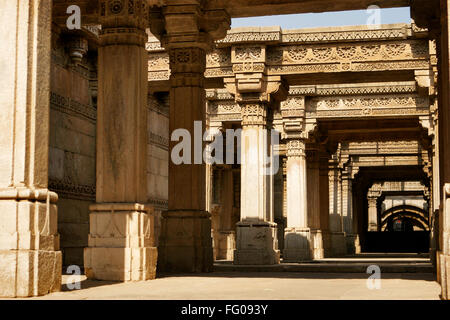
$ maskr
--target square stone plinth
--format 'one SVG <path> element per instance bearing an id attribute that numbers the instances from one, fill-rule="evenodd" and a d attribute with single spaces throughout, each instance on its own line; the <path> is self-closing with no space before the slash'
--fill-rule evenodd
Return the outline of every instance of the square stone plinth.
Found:
<path id="1" fill-rule="evenodd" d="M 441 254 L 439 260 L 440 266 L 439 270 L 438 270 L 440 274 L 441 294 L 441 299 L 446 300 L 450 300 L 450 255 Z"/>
<path id="2" fill-rule="evenodd" d="M 0 297 L 28 297 L 45 295 L 54 292 L 60 291 L 61 287 L 62 271 L 62 255 L 60 251 L 24 250 L 0 250 Z"/>
<path id="3" fill-rule="evenodd" d="M 237 224 L 237 236 L 236 249 L 234 253 L 234 264 L 241 265 L 271 265 L 280 263 L 280 251 L 278 250 L 277 239 L 277 229 L 275 223 L 264 222 L 258 223 L 241 222 Z"/>
<path id="4" fill-rule="evenodd" d="M 153 208 L 142 204 L 130 203 L 116 203 L 112 204 L 96 204 L 91 206 L 90 222 L 89 247 L 84 249 L 84 260 L 86 276 L 90 279 L 114 281 L 140 281 L 154 279 L 156 275 L 157 256 L 158 256 L 157 248 L 153 246 L 154 242 L 154 225 Z"/>
<path id="5" fill-rule="evenodd" d="M 157 248 L 151 247 L 146 248 L 85 248 L 84 256 L 86 276 L 90 279 L 114 281 L 142 281 L 155 279 L 156 275 L 157 253 Z"/>
<path id="6" fill-rule="evenodd" d="M 306 228 L 286 228 L 285 231 L 285 244 L 283 252 L 283 262 L 295 262 L 308 261 L 312 259 L 311 255 L 312 253 L 310 240 L 311 238 L 311 233 L 310 229 Z"/>

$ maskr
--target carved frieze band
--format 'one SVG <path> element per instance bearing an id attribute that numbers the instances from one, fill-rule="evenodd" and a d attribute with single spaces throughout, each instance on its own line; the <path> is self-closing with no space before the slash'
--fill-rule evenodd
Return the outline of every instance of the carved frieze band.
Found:
<path id="1" fill-rule="evenodd" d="M 221 77 L 232 76 L 233 72 L 264 72 L 267 63 L 267 73 L 276 75 L 295 73 L 332 72 L 344 72 L 353 71 L 357 72 L 370 71 L 397 70 L 429 69 L 429 42 L 424 40 L 403 40 L 397 41 L 349 44 L 343 45 L 330 43 L 318 45 L 286 46 L 273 46 L 263 50 L 261 46 L 250 45 L 235 48 L 233 55 L 230 48 L 218 48 L 207 57 L 207 69 L 205 75 L 209 77 Z M 156 79 L 163 76 L 161 72 L 169 69 L 168 62 L 163 53 L 150 54 L 150 64 L 149 69 L 151 73 L 156 73 L 150 77 Z"/>
<path id="2" fill-rule="evenodd" d="M 49 179 L 49 189 L 57 193 L 59 198 L 70 199 L 91 201 L 95 201 L 96 191 L 95 186 L 79 185 L 74 184 L 68 181 L 63 181 L 59 180 Z"/>
<path id="3" fill-rule="evenodd" d="M 51 92 L 50 105 L 52 109 L 60 111 L 66 113 L 76 115 L 80 115 L 86 118 L 92 122 L 96 122 L 97 111 L 94 107 L 87 105 L 81 103 L 76 101 L 69 98 L 64 97 L 53 92 Z"/>
<path id="4" fill-rule="evenodd" d="M 342 97 L 335 97 L 325 98 L 323 97 L 310 99 L 306 105 L 307 117 L 349 116 L 403 115 L 408 114 L 414 115 L 429 114 L 429 99 L 417 95 L 397 94 L 398 95 L 367 97 L 362 96 Z"/>

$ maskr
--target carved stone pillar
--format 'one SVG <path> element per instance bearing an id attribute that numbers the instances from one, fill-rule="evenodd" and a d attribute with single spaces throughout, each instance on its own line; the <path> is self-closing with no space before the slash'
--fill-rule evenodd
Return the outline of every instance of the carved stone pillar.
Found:
<path id="1" fill-rule="evenodd" d="M 320 209 L 322 205 L 320 199 L 321 189 L 320 191 L 319 151 L 317 146 L 313 145 L 308 148 L 306 152 L 307 156 L 307 172 L 306 176 L 307 180 L 307 202 L 308 226 L 310 229 L 310 247 L 312 259 L 320 259 L 324 258 L 324 253 L 320 214 L 321 214 Z"/>
<path id="2" fill-rule="evenodd" d="M 330 215 L 330 202 L 329 195 L 330 197 L 329 176 L 329 154 L 324 145 L 321 145 L 319 149 L 319 192 L 320 214 L 320 228 L 322 232 L 322 239 L 323 243 L 324 257 L 329 257 L 331 253 L 330 248 L 331 243 L 330 242 L 329 221 Z"/>
<path id="3" fill-rule="evenodd" d="M 51 23 L 52 2 L 43 0 L 9 0 L 1 2 L 0 7 L 2 50 L 0 57 L 1 72 L 0 99 L 1 106 L 0 121 L 1 134 L 0 139 L 0 268 L 0 297 L 27 297 L 43 295 L 60 290 L 61 280 L 62 262 L 57 229 L 57 204 L 58 196 L 48 190 L 49 114 Z"/>
<path id="4" fill-rule="evenodd" d="M 250 104 L 242 103 L 242 110 L 241 164 L 241 220 L 237 225 L 237 245 L 234 257 L 234 264 L 245 264 L 266 265 L 279 263 L 279 254 L 277 242 L 276 225 L 273 221 L 273 216 L 271 204 L 271 181 L 270 162 L 267 153 L 270 147 L 270 139 L 267 128 L 267 112 L 268 104 L 255 102 Z"/>
<path id="5" fill-rule="evenodd" d="M 171 159 L 169 163 L 169 208 L 162 216 L 158 267 L 165 272 L 211 272 L 213 265 L 210 213 L 206 210 L 205 200 L 206 188 L 206 166 L 202 158 L 203 152 L 203 143 L 194 139 L 201 139 L 204 132 L 196 132 L 196 122 L 201 124 L 202 129 L 205 130 L 205 93 L 204 74 L 206 67 L 206 54 L 213 46 L 215 40 L 225 37 L 232 20 L 224 10 L 204 11 L 203 1 L 182 0 L 169 2 L 161 8 L 152 8 L 150 19 L 152 33 L 161 39 L 162 46 L 169 52 L 171 73 L 170 82 L 170 134 L 179 129 L 187 130 L 192 138 L 190 147 L 192 158 L 190 163 L 175 164 Z M 172 156 L 175 147 L 180 141 L 170 141 L 169 149 Z"/>
<path id="6" fill-rule="evenodd" d="M 283 261 L 288 262 L 297 262 L 311 259 L 311 248 L 310 246 L 311 232 L 308 226 L 307 185 L 307 168 L 305 148 L 305 144 L 303 140 L 299 139 L 288 140 L 287 147 L 287 227 L 285 230 L 285 241 L 283 255 Z"/>
<path id="7" fill-rule="evenodd" d="M 345 233 L 343 232 L 342 209 L 341 205 L 342 185 L 341 173 L 338 166 L 339 162 L 337 159 L 333 159 L 330 163 L 330 170 L 329 181 L 330 197 L 329 195 L 330 203 L 330 216 L 329 220 L 330 240 L 330 255 L 334 257 L 342 256 L 346 254 L 346 244 Z"/>
<path id="8" fill-rule="evenodd" d="M 380 193 L 375 191 L 376 192 L 369 191 L 367 196 L 368 204 L 368 231 L 371 232 L 375 232 L 379 231 L 378 228 L 379 227 L 378 222 L 378 212 L 377 201 L 380 195 Z"/>
<path id="9" fill-rule="evenodd" d="M 96 204 L 91 206 L 89 244 L 84 253 L 85 271 L 88 278 L 103 280 L 132 281 L 154 279 L 156 272 L 157 250 L 154 246 L 154 224 L 153 209 L 147 205 L 146 175 L 147 143 L 147 68 L 147 55 L 145 44 L 148 38 L 145 29 L 148 25 L 148 8 L 144 1 L 100 1 L 100 19 L 101 25 L 98 70 L 97 160 Z"/>
<path id="10" fill-rule="evenodd" d="M 443 191 L 443 208 L 444 216 L 441 221 L 442 221 L 442 246 L 441 248 L 442 250 L 438 260 L 439 266 L 438 270 L 440 271 L 440 281 L 442 290 L 441 295 L 443 299 L 450 300 L 450 213 L 450 184 L 445 184 Z"/>
<path id="11" fill-rule="evenodd" d="M 449 198 L 450 190 L 450 126 L 450 111 L 448 107 L 450 103 L 450 27 L 449 19 L 450 13 L 450 5 L 448 0 L 440 0 L 440 37 L 437 42 L 439 69 L 439 87 L 438 91 L 439 97 L 439 118 L 438 122 L 439 126 L 439 173 L 441 188 L 443 190 L 440 217 L 440 246 L 441 252 L 439 252 L 439 265 L 438 270 L 441 276 L 441 283 L 442 291 L 441 295 L 443 299 L 450 300 L 450 208 Z"/>
<path id="12" fill-rule="evenodd" d="M 342 190 L 343 226 L 345 234 L 346 240 L 347 254 L 353 254 L 358 251 L 357 247 L 358 239 L 357 230 L 355 230 L 354 212 L 353 189 L 353 181 L 351 172 L 352 168 L 348 167 L 342 176 Z"/>

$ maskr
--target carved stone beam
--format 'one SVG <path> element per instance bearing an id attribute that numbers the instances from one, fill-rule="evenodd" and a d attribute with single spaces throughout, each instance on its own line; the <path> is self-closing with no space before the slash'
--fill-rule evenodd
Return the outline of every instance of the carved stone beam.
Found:
<path id="1" fill-rule="evenodd" d="M 231 25 L 231 19 L 227 11 L 222 9 L 208 10 L 204 10 L 203 1 L 195 0 L 183 0 L 179 1 L 165 1 L 161 7 L 154 6 L 150 8 L 149 18 L 150 22 L 150 29 L 153 35 L 160 39 L 162 46 L 167 49 L 178 48 L 195 47 L 200 48 L 206 51 L 210 51 L 214 46 L 214 41 L 224 38 Z"/>

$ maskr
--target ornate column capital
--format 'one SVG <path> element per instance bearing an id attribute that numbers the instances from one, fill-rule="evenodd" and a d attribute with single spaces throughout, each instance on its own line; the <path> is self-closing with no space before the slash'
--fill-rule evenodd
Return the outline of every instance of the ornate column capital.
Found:
<path id="1" fill-rule="evenodd" d="M 197 47 L 186 47 L 184 48 L 173 48 L 169 49 L 171 76 L 170 78 L 172 87 L 187 87 L 191 86 L 204 87 L 204 73 L 206 69 L 206 53 L 204 49 Z"/>
<path id="2" fill-rule="evenodd" d="M 161 41 L 163 47 L 167 49 L 178 48 L 195 47 L 200 48 L 206 51 L 210 51 L 214 46 L 214 41 L 224 38 L 231 25 L 231 17 L 225 9 L 205 10 L 202 0 L 181 0 L 179 1 L 166 1 L 151 7 L 149 16 L 151 32 Z"/>
<path id="3" fill-rule="evenodd" d="M 263 103 L 244 103 L 241 108 L 242 118 L 242 126 L 265 126 L 267 123 L 267 106 Z"/>
<path id="4" fill-rule="evenodd" d="M 306 160 L 306 145 L 303 139 L 291 139 L 287 141 L 287 157 L 290 158 L 305 158 Z"/>
<path id="5" fill-rule="evenodd" d="M 99 35 L 101 45 L 138 45 L 144 47 L 148 39 L 148 36 L 145 31 L 148 26 L 148 0 L 99 0 L 99 21 L 102 26 Z"/>

